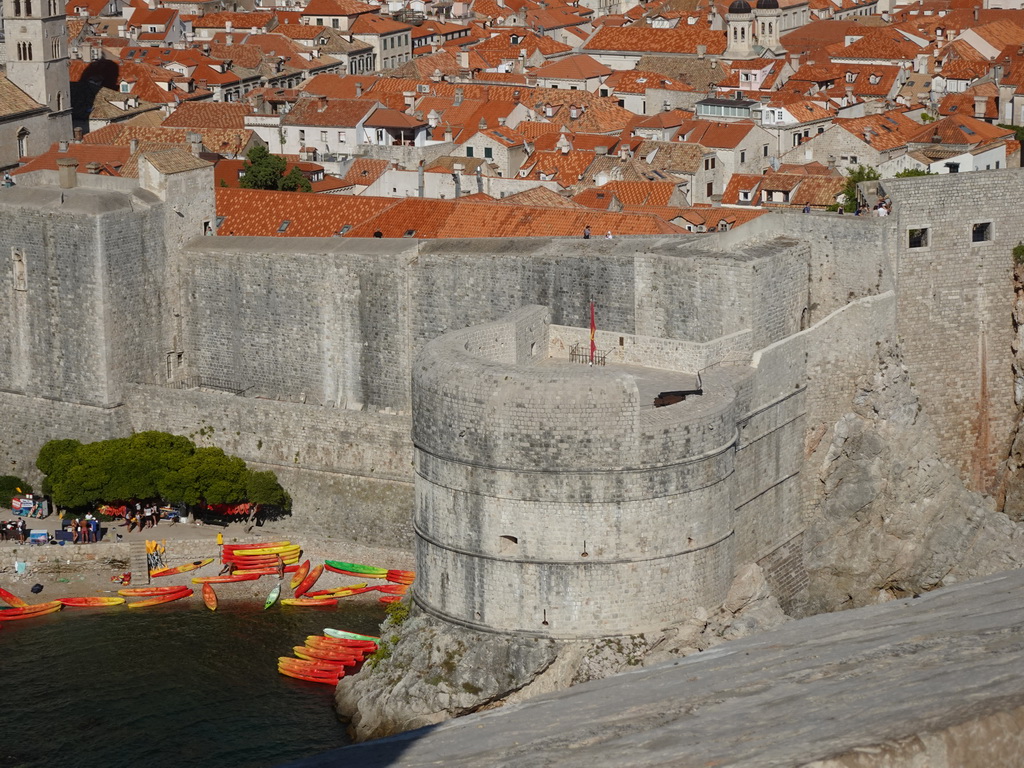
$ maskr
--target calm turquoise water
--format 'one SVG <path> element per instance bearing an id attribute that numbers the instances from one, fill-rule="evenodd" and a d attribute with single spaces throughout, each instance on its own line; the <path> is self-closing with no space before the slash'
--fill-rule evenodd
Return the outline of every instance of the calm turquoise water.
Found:
<path id="1" fill-rule="evenodd" d="M 78 768 L 153 768 L 201 765 L 216 768 L 271 766 L 346 744 L 348 739 L 331 706 L 333 687 L 293 680 L 276 673 L 277 656 L 287 655 L 309 635 L 328 625 L 374 635 L 385 613 L 376 606 L 328 610 L 276 607 L 268 611 L 246 604 L 224 604 L 213 614 L 195 600 L 128 612 L 124 607 L 101 609 L 71 609 L 36 619 L 3 624 L 0 637 L 0 768 L 71 766 Z"/>

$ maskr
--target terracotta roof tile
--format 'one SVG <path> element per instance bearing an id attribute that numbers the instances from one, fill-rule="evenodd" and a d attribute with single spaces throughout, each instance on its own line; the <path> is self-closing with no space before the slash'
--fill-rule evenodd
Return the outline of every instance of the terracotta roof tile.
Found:
<path id="1" fill-rule="evenodd" d="M 179 105 L 162 123 L 165 127 L 186 128 L 209 128 L 245 130 L 244 117 L 253 113 L 252 109 L 247 103 L 203 101 L 201 102 L 185 102 Z"/>
<path id="2" fill-rule="evenodd" d="M 45 109 L 44 105 L 39 104 L 27 94 L 11 82 L 4 74 L 0 73 L 0 116 L 5 117 L 36 110 Z"/>
<path id="3" fill-rule="evenodd" d="M 293 106 L 290 111 L 281 118 L 281 124 L 293 126 L 354 127 L 374 109 L 374 102 L 362 99 L 333 99 L 325 97 L 300 98 Z"/>
<path id="4" fill-rule="evenodd" d="M 375 6 L 355 0 L 309 0 L 301 14 L 305 16 L 350 16 L 369 13 L 377 13 L 380 9 Z"/>
<path id="5" fill-rule="evenodd" d="M 323 195 L 304 193 L 216 188 L 216 214 L 223 219 L 218 230 L 218 235 L 255 236 L 328 237 L 338 234 L 345 226 L 355 226 L 397 203 L 396 199 L 345 195 Z"/>
<path id="6" fill-rule="evenodd" d="M 385 237 L 446 238 L 481 237 L 579 237 L 588 224 L 595 233 L 610 231 L 617 235 L 674 234 L 682 230 L 656 217 L 645 214 L 604 213 L 590 210 L 485 202 L 407 198 L 361 225 L 353 228 L 346 236 L 367 237 L 380 230 Z"/>
<path id="7" fill-rule="evenodd" d="M 194 29 L 225 29 L 228 23 L 232 24 L 233 28 L 239 31 L 249 30 L 253 28 L 260 29 L 266 28 L 275 18 L 272 12 L 215 12 L 200 16 L 191 22 Z"/>
<path id="8" fill-rule="evenodd" d="M 505 204 L 529 205 L 534 206 L 572 208 L 580 209 L 586 207 L 544 186 L 538 186 L 527 190 L 513 194 L 502 199 Z"/>
<path id="9" fill-rule="evenodd" d="M 369 186 L 387 170 L 390 164 L 387 160 L 371 158 L 356 157 L 352 163 L 343 179 L 346 184 L 351 185 Z"/>
<path id="10" fill-rule="evenodd" d="M 617 71 L 604 81 L 603 86 L 617 93 L 644 93 L 649 89 L 653 88 L 677 91 L 694 91 L 693 87 L 689 85 L 658 73 L 647 70 L 634 69 Z"/>
<path id="11" fill-rule="evenodd" d="M 110 171 L 110 175 L 120 175 L 120 169 L 127 161 L 131 152 L 127 146 L 95 145 L 80 143 L 70 145 L 66 151 L 61 152 L 58 143 L 54 143 L 46 152 L 25 160 L 24 164 L 11 173 L 18 174 L 39 170 L 57 170 L 57 160 L 63 158 L 75 158 L 79 161 L 78 173 L 88 173 L 87 165 L 94 162 L 99 163 Z"/>
<path id="12" fill-rule="evenodd" d="M 583 51 L 616 51 L 646 53 L 696 54 L 698 45 L 706 45 L 706 53 L 713 56 L 720 55 L 726 50 L 726 39 L 724 31 L 718 31 L 689 27 L 670 29 L 660 29 L 633 27 L 616 28 L 612 27 L 601 27 L 583 46 Z"/>
<path id="13" fill-rule="evenodd" d="M 589 208 L 606 209 L 612 204 L 613 198 L 622 204 L 641 207 L 646 206 L 668 206 L 677 192 L 677 184 L 672 182 L 629 181 L 612 181 L 602 186 L 588 189 L 573 196 L 574 201 Z"/>
<path id="14" fill-rule="evenodd" d="M 533 69 L 531 73 L 543 78 L 583 80 L 605 76 L 612 74 L 613 70 L 597 61 L 587 54 L 577 54 L 555 60 Z"/>

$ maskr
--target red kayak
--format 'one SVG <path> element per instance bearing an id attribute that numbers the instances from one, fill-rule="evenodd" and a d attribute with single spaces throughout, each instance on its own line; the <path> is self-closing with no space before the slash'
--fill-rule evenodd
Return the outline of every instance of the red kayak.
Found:
<path id="1" fill-rule="evenodd" d="M 25 607 L 30 604 L 19 598 L 7 590 L 0 588 L 0 598 L 12 606 L 17 607 Z"/>
<path id="2" fill-rule="evenodd" d="M 60 598 L 59 600 L 63 605 L 71 607 L 101 607 L 125 604 L 125 598 L 121 597 L 97 597 L 80 597 Z"/>
<path id="3" fill-rule="evenodd" d="M 258 574 L 236 574 L 230 575 L 202 577 L 196 577 L 192 579 L 192 583 L 201 584 L 226 583 L 230 583 L 257 580 L 260 578 Z"/>
<path id="4" fill-rule="evenodd" d="M 148 607 L 171 602 L 193 595 L 193 589 L 186 587 L 182 587 L 179 592 L 161 595 L 144 600 L 128 604 L 129 609 Z"/>
<path id="5" fill-rule="evenodd" d="M 0 621 L 16 620 L 36 617 L 48 614 L 62 609 L 63 605 L 58 599 L 47 603 L 32 605 L 27 605 L 23 607 L 13 608 L 0 611 Z"/>
<path id="6" fill-rule="evenodd" d="M 294 594 L 296 598 L 300 597 L 313 586 L 323 573 L 325 565 L 321 564 L 312 569 L 296 588 Z"/>
<path id="7" fill-rule="evenodd" d="M 188 588 L 179 584 L 178 586 L 144 587 L 129 588 L 118 590 L 119 595 L 132 597 L 135 596 L 154 596 L 172 594 Z"/>
<path id="8" fill-rule="evenodd" d="M 319 675 L 308 674 L 280 666 L 278 670 L 280 674 L 304 681 L 323 684 L 336 685 L 344 675 L 343 673 L 331 673 Z"/>

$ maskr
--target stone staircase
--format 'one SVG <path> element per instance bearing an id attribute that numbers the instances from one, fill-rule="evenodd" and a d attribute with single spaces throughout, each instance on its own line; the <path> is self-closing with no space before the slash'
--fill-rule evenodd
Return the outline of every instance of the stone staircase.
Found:
<path id="1" fill-rule="evenodd" d="M 129 543 L 130 549 L 130 555 L 129 564 L 132 577 L 132 586 L 147 584 L 150 583 L 149 571 L 145 541 L 133 541 Z"/>

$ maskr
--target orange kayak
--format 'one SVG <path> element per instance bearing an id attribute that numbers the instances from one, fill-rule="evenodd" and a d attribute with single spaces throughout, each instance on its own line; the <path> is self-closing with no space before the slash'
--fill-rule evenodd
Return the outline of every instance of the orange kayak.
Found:
<path id="1" fill-rule="evenodd" d="M 218 604 L 218 599 L 213 587 L 208 583 L 204 583 L 202 589 L 202 597 L 206 607 L 213 611 L 217 610 Z"/>
<path id="2" fill-rule="evenodd" d="M 205 566 L 213 562 L 213 558 L 209 558 L 173 567 L 158 569 L 150 571 L 150 577 L 159 577 L 179 574 L 194 570 Z"/>
<path id="3" fill-rule="evenodd" d="M 171 594 L 188 588 L 181 585 L 176 586 L 126 588 L 118 590 L 118 594 L 124 596 L 153 596 Z"/>
<path id="4" fill-rule="evenodd" d="M 64 605 L 58 600 L 40 604 L 8 609 L 0 611 L 0 621 L 16 620 L 45 615 L 62 609 Z"/>
<path id="5" fill-rule="evenodd" d="M 128 604 L 129 609 L 154 606 L 160 604 L 172 602 L 193 595 L 193 589 L 186 587 L 182 587 L 178 592 L 160 595 L 144 600 Z"/>
<path id="6" fill-rule="evenodd" d="M 104 597 L 97 596 L 93 597 L 82 597 L 60 598 L 59 600 L 63 605 L 71 607 L 101 607 L 119 605 L 126 603 L 125 598 L 121 597 Z"/>
<path id="7" fill-rule="evenodd" d="M 323 573 L 325 565 L 321 564 L 312 569 L 296 588 L 294 594 L 296 598 L 300 597 L 313 586 Z"/>
<path id="8" fill-rule="evenodd" d="M 0 598 L 12 606 L 17 607 L 25 607 L 30 604 L 4 589 L 0 588 Z"/>
<path id="9" fill-rule="evenodd" d="M 338 673 L 334 672 L 318 675 L 308 674 L 287 668 L 279 666 L 278 670 L 280 674 L 305 681 L 324 684 L 335 685 L 343 677 L 343 673 Z"/>
<path id="10" fill-rule="evenodd" d="M 221 547 L 224 553 L 230 553 L 239 550 L 266 549 L 291 546 L 291 541 L 279 541 L 277 542 L 253 543 L 247 543 L 225 544 Z"/>
<path id="11" fill-rule="evenodd" d="M 295 590 L 308 574 L 311 566 L 310 560 L 307 560 L 299 566 L 298 570 L 294 573 L 290 583 L 290 588 Z"/>
<path id="12" fill-rule="evenodd" d="M 192 583 L 201 584 L 228 583 L 257 580 L 260 576 L 256 574 L 243 574 L 239 575 L 238 573 L 230 575 L 202 577 L 196 577 L 192 579 Z"/>
<path id="13" fill-rule="evenodd" d="M 337 606 L 338 598 L 330 599 L 296 598 L 281 598 L 282 605 L 322 608 L 325 607 L 333 607 Z"/>

